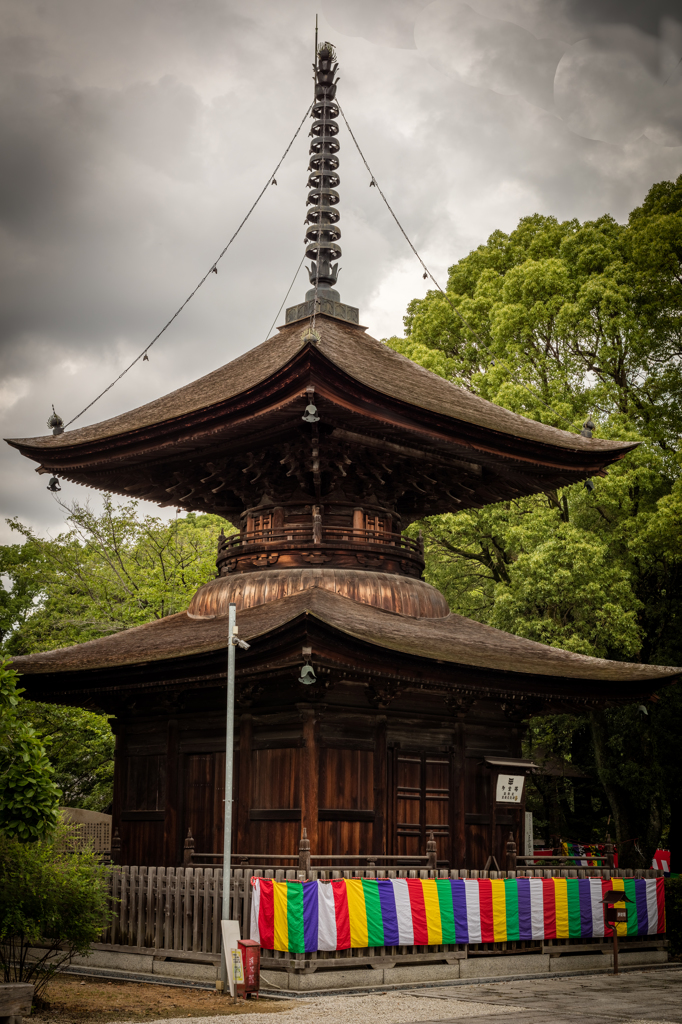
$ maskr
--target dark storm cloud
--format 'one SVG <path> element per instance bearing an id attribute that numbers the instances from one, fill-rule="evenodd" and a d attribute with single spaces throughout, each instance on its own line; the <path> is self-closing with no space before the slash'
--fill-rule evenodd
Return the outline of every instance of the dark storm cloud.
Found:
<path id="1" fill-rule="evenodd" d="M 678 52 L 682 57 L 682 30 L 672 11 L 654 28 L 634 16 L 587 15 L 574 4 L 533 0 L 330 0 L 319 5 L 309 0 L 124 0 L 3 0 L 0 40 L 0 421 L 4 437 L 42 434 L 52 403 L 67 420 L 110 382 L 152 338 L 208 268 L 262 187 L 309 103 L 314 13 L 320 9 L 320 33 L 337 44 L 341 66 L 340 98 L 382 186 L 437 276 L 497 227 L 509 231 L 522 215 L 535 211 L 585 219 L 607 211 L 623 219 L 654 182 L 680 173 Z M 264 340 L 302 254 L 308 140 L 306 127 L 242 234 L 210 280 L 158 344 L 79 424 L 103 419 L 178 387 Z M 342 128 L 341 139 L 342 298 L 357 305 L 372 335 L 400 334 L 405 304 L 426 289 L 420 271 Z M 30 463 L 2 446 L 3 513 L 56 529 L 62 518 Z M 302 272 L 289 301 L 299 301 L 307 286 Z M 66 500 L 88 493 L 66 484 Z"/>

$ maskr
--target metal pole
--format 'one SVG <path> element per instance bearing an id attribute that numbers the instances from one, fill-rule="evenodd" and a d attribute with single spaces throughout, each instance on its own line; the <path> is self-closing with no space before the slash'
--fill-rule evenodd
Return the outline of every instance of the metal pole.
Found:
<path id="1" fill-rule="evenodd" d="M 233 773 L 235 666 L 236 604 L 230 604 L 228 616 L 227 692 L 226 742 L 224 820 L 223 887 L 222 909 L 221 920 L 230 920 L 230 883 L 231 861 L 232 803 Z M 221 972 L 222 990 L 225 995 L 229 991 L 226 950 L 222 941 Z"/>
<path id="2" fill-rule="evenodd" d="M 618 955 L 618 944 L 617 925 L 615 922 L 613 925 L 613 962 L 614 960 L 613 974 L 616 975 L 619 973 Z"/>

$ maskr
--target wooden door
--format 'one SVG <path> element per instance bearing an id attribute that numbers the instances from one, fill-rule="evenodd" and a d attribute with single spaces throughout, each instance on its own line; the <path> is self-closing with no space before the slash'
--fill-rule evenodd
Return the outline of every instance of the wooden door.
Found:
<path id="1" fill-rule="evenodd" d="M 410 753 L 396 750 L 394 757 L 394 854 L 425 856 L 428 833 L 433 832 L 438 845 L 438 860 L 451 861 L 451 758 L 448 754 Z"/>
<path id="2" fill-rule="evenodd" d="M 222 853 L 223 846 L 225 774 L 225 752 L 212 752 L 197 754 L 187 754 L 185 760 L 183 795 L 184 822 L 183 837 L 187 835 L 187 829 L 191 828 L 195 843 L 194 850 L 199 853 Z"/>

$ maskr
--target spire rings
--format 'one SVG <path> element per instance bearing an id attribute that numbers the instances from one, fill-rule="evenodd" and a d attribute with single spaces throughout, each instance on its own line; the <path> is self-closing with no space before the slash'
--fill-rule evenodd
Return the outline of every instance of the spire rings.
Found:
<path id="1" fill-rule="evenodd" d="M 308 187 L 312 189 L 316 189 L 321 187 L 335 189 L 340 183 L 340 176 L 334 171 L 323 169 L 325 170 L 317 170 L 310 174 L 308 180 Z"/>
<path id="2" fill-rule="evenodd" d="M 316 261 L 319 253 L 321 262 L 335 260 L 341 257 L 342 253 L 341 247 L 335 242 L 328 242 L 321 240 L 313 243 L 308 243 L 306 247 L 306 257 Z"/>
<path id="3" fill-rule="evenodd" d="M 317 120 L 313 122 L 310 134 L 314 136 L 325 138 L 336 136 L 339 131 L 339 125 L 335 121 L 321 120 Z"/>
<path id="4" fill-rule="evenodd" d="M 340 200 L 340 196 L 338 192 L 331 188 L 320 187 L 310 190 L 306 203 L 318 205 L 323 208 L 328 205 L 333 206 L 338 204 Z"/>
<path id="5" fill-rule="evenodd" d="M 324 206 L 312 206 L 307 211 L 306 219 L 308 223 L 314 223 L 318 224 L 323 223 L 334 224 L 338 222 L 340 218 L 340 211 L 334 207 Z"/>
<path id="6" fill-rule="evenodd" d="M 337 153 L 341 147 L 338 139 L 332 136 L 327 135 L 325 136 L 313 136 L 310 146 L 310 154 L 311 158 L 318 155 L 322 156 L 331 155 Z"/>

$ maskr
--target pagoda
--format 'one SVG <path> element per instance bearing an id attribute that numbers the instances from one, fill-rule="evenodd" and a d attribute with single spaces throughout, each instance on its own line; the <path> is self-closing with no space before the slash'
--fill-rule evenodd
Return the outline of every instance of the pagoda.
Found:
<path id="1" fill-rule="evenodd" d="M 111 636 L 14 660 L 30 699 L 101 709 L 116 717 L 114 825 L 120 832 L 122 863 L 174 866 L 182 862 L 184 837 L 191 828 L 197 852 L 217 854 L 222 851 L 227 628 L 228 605 L 236 603 L 239 634 L 251 647 L 237 656 L 233 851 L 236 857 L 294 854 L 304 827 L 314 854 L 381 857 L 424 855 L 429 832 L 436 836 L 439 865 L 475 869 L 502 855 L 510 830 L 520 846 L 522 798 L 506 807 L 495 787 L 500 774 L 523 775 L 527 767 L 520 756 L 524 720 L 529 714 L 594 708 L 647 698 L 682 670 L 589 658 L 523 639 L 451 613 L 443 596 L 423 580 L 423 543 L 405 536 L 405 527 L 425 516 L 485 506 L 605 475 L 635 445 L 565 432 L 498 407 L 409 361 L 365 333 L 357 308 L 342 302 L 337 287 L 339 247 L 339 150 L 335 52 L 326 42 L 317 49 L 305 236 L 311 288 L 272 338 L 226 365 L 154 402 L 82 429 L 9 442 L 45 473 L 101 490 L 222 517 L 237 530 L 218 539 L 217 576 L 200 587 L 186 611 Z"/>

